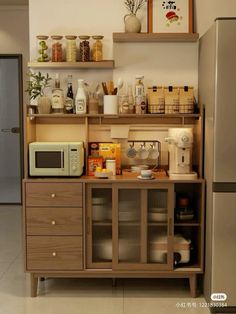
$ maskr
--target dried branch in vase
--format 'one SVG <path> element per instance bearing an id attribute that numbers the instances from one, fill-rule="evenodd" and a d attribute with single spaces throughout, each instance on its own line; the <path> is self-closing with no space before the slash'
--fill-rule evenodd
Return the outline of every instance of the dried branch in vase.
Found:
<path id="1" fill-rule="evenodd" d="M 125 0 L 125 2 L 124 3 L 127 9 L 131 13 L 136 15 L 137 12 L 146 4 L 147 0 Z"/>

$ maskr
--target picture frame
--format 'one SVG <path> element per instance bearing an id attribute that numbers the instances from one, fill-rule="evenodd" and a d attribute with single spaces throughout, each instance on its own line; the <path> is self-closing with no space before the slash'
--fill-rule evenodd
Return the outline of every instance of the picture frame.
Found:
<path id="1" fill-rule="evenodd" d="M 193 0 L 148 0 L 148 32 L 161 33 L 193 33 Z"/>

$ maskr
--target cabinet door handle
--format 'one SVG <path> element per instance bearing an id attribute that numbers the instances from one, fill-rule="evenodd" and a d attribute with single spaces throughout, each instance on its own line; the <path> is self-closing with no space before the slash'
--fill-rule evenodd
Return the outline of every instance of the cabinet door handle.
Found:
<path id="1" fill-rule="evenodd" d="M 52 225 L 56 225 L 56 221 L 54 219 L 51 223 Z"/>
<path id="2" fill-rule="evenodd" d="M 55 253 L 54 251 L 52 254 L 53 257 L 56 257 L 57 255 L 56 251 Z"/>
<path id="3" fill-rule="evenodd" d="M 55 198 L 56 196 L 55 192 L 54 194 L 53 192 L 51 195 L 51 198 Z"/>
<path id="4" fill-rule="evenodd" d="M 168 225 L 169 231 L 169 236 L 170 236 L 174 235 L 172 233 L 172 218 L 169 218 L 169 227 Z"/>

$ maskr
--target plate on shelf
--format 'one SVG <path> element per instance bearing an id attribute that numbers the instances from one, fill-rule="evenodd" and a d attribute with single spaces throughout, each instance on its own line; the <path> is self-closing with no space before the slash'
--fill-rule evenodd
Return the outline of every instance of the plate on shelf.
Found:
<path id="1" fill-rule="evenodd" d="M 136 177 L 141 180 L 151 180 L 155 179 L 155 176 L 152 176 L 147 178 L 143 177 L 140 175 Z"/>

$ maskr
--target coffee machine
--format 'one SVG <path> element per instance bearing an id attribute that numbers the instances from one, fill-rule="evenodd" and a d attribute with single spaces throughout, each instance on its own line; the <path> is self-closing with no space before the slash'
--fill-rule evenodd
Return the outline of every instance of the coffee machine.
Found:
<path id="1" fill-rule="evenodd" d="M 193 136 L 193 132 L 192 128 L 170 128 L 168 131 L 168 138 L 165 139 L 168 143 L 169 157 L 169 170 L 168 174 L 171 179 L 193 179 L 197 178 L 197 173 L 192 172 L 192 156 Z"/>

